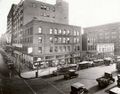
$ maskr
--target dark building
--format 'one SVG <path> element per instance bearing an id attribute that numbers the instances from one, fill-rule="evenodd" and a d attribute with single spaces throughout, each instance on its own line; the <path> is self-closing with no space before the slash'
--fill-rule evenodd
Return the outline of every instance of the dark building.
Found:
<path id="1" fill-rule="evenodd" d="M 11 43 L 12 41 L 12 34 L 14 30 L 13 31 L 14 26 L 13 28 L 14 20 L 14 16 L 13 15 L 15 14 L 13 14 L 16 7 L 16 5 L 14 4 L 12 5 L 7 17 L 7 30 L 6 34 L 7 38 L 8 42 L 7 40 L 8 44 L 13 44 Z"/>

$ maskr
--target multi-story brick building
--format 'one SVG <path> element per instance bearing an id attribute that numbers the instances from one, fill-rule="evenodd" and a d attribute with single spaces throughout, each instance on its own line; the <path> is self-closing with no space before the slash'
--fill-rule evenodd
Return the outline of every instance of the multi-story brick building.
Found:
<path id="1" fill-rule="evenodd" d="M 37 19 L 33 19 L 32 21 L 25 25 L 24 24 L 22 40 L 23 48 L 23 53 L 28 54 L 30 55 L 32 59 L 27 59 L 32 63 L 37 61 L 38 59 L 42 61 L 40 62 L 53 62 L 48 64 L 54 64 L 54 62 L 64 63 L 71 63 L 70 58 L 71 59 L 72 58 L 75 60 L 72 63 L 78 61 L 76 60 L 80 60 L 80 54 L 82 50 L 82 48 L 81 43 L 82 45 L 81 29 L 80 27 L 63 24 L 56 23 L 50 22 L 41 21 Z M 23 57 L 24 59 L 24 56 Z M 34 61 L 31 61 L 32 60 Z"/>
<path id="2" fill-rule="evenodd" d="M 116 55 L 120 55 L 120 40 L 119 42 L 120 36 L 119 37 L 120 33 L 120 23 L 111 23 L 113 24 L 108 24 L 99 26 L 89 27 L 84 29 L 85 34 L 83 36 L 84 41 L 83 46 L 84 46 L 84 50 L 86 50 L 90 52 L 93 51 L 93 52 L 96 51 L 96 44 L 101 43 L 113 43 L 115 48 L 114 52 Z"/>
<path id="3" fill-rule="evenodd" d="M 11 7 L 11 9 L 8 14 L 7 19 L 7 30 L 6 34 L 8 42 L 9 43 L 11 44 L 12 40 L 12 34 L 13 30 L 14 18 L 13 14 L 16 7 L 16 5 L 14 3 Z"/>
<path id="4" fill-rule="evenodd" d="M 53 4 L 44 3 L 39 1 L 31 0 L 23 0 L 25 1 L 20 0 L 22 1 L 18 4 L 16 6 L 13 12 L 13 33 L 12 31 L 13 38 L 12 45 L 15 46 L 15 50 L 14 53 L 17 57 L 17 55 L 22 56 L 22 60 L 23 59 L 26 61 L 28 61 L 28 65 L 33 67 L 35 65 L 34 63 L 39 61 L 43 62 L 47 62 L 47 64 L 55 64 L 56 62 L 63 63 L 68 63 L 72 62 L 73 63 L 77 61 L 77 59 L 80 59 L 81 49 L 82 44 L 81 31 L 81 27 L 76 26 L 68 25 L 69 24 L 68 20 L 69 16 L 68 9 L 68 3 L 64 1 L 60 0 L 56 0 L 56 4 L 52 5 Z"/>
<path id="5" fill-rule="evenodd" d="M 9 32 L 9 28 L 10 28 L 14 29 L 12 30 L 13 38 L 14 41 L 13 45 L 16 46 L 20 47 L 21 46 L 20 42 L 21 44 L 21 39 L 20 35 L 22 31 L 22 26 L 26 24 L 32 20 L 34 18 L 36 18 L 43 21 L 53 22 L 57 23 L 68 24 L 68 3 L 64 1 L 60 0 L 57 0 L 56 3 L 57 4 L 51 5 L 53 4 L 44 3 L 39 1 L 33 0 L 21 0 L 21 2 L 20 3 L 16 5 L 12 5 L 12 7 L 9 13 L 7 19 L 8 19 L 8 23 L 7 27 Z"/>

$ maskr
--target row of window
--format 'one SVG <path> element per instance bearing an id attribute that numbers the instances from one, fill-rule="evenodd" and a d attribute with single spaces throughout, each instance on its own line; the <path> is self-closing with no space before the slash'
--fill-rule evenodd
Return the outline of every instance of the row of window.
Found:
<path id="1" fill-rule="evenodd" d="M 88 50 L 96 50 L 96 45 L 88 45 Z"/>
<path id="2" fill-rule="evenodd" d="M 49 40 L 51 43 L 73 43 L 71 42 L 69 37 L 61 37 L 63 38 L 59 37 L 54 37 L 56 38 L 50 37 Z M 79 43 L 80 41 L 80 39 L 78 38 L 74 38 L 74 43 Z M 42 37 L 38 37 L 38 42 L 41 43 L 42 43 Z"/>
<path id="3" fill-rule="evenodd" d="M 30 27 L 24 31 L 23 34 L 24 35 L 33 35 L 33 27 Z"/>
<path id="4" fill-rule="evenodd" d="M 53 34 L 58 35 L 60 34 L 65 35 L 69 35 L 71 33 L 70 30 L 66 30 L 66 29 L 63 30 L 59 29 L 59 31 L 56 27 L 55 29 L 51 28 L 50 27 L 49 34 Z M 80 34 L 80 32 L 75 30 L 74 31 L 74 36 L 79 36 Z M 38 29 L 38 33 L 42 34 L 40 33 L 42 33 L 42 28 L 40 26 Z"/>
<path id="5" fill-rule="evenodd" d="M 70 31 L 65 29 L 63 30 L 59 29 L 59 30 L 55 28 L 56 29 L 52 29 L 52 27 L 50 30 L 50 34 L 53 34 L 58 35 L 56 34 L 69 35 L 70 33 Z M 80 34 L 80 32 L 78 31 L 74 31 L 74 36 L 79 36 Z"/>
<path id="6" fill-rule="evenodd" d="M 49 50 L 50 53 L 55 52 L 70 52 L 71 51 L 71 47 L 69 46 L 56 46 L 54 47 L 50 47 Z M 74 51 L 80 51 L 80 46 L 75 46 L 74 49 Z M 41 53 L 42 53 L 42 47 L 38 47 L 38 52 Z"/>
<path id="7" fill-rule="evenodd" d="M 22 43 L 33 43 L 33 37 L 27 37 L 29 38 L 24 38 L 22 41 Z"/>
<path id="8" fill-rule="evenodd" d="M 69 46 L 55 46 L 55 48 L 51 47 L 50 48 L 49 52 L 67 52 L 71 51 L 71 47 Z"/>
<path id="9" fill-rule="evenodd" d="M 50 15 L 51 14 L 45 13 L 41 13 L 41 16 L 48 17 L 50 17 Z M 53 18 L 55 18 L 55 16 L 51 16 Z"/>
<path id="10" fill-rule="evenodd" d="M 45 5 L 41 5 L 40 8 L 44 10 L 48 10 L 46 11 L 53 10 L 51 11 L 55 12 L 55 7 L 51 7 L 51 8 Z M 37 8 L 38 7 L 36 3 L 32 3 L 32 6 L 33 8 Z"/>

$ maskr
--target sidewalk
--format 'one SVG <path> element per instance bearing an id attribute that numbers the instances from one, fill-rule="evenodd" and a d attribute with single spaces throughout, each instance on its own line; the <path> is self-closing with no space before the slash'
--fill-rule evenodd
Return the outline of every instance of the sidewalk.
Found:
<path id="1" fill-rule="evenodd" d="M 38 77 L 46 76 L 52 74 L 53 72 L 53 71 L 57 70 L 57 67 L 48 67 L 50 68 L 43 69 L 39 69 L 38 72 Z M 25 72 L 20 74 L 22 78 L 35 78 L 36 76 L 36 74 L 37 70 L 33 70 L 35 71 L 31 71 Z"/>
<path id="2" fill-rule="evenodd" d="M 39 69 L 38 72 L 38 77 L 45 76 L 49 75 L 53 73 L 53 71 L 57 70 L 57 67 L 50 67 L 43 69 Z M 35 78 L 36 76 L 36 74 L 37 70 L 32 70 L 34 71 L 30 70 L 29 71 L 21 71 L 20 76 L 23 78 Z M 0 49 L 5 55 L 13 61 L 16 62 L 19 62 L 17 61 L 16 60 L 16 58 L 10 55 L 4 51 L 5 50 Z M 23 67 L 21 68 L 25 70 L 26 68 L 26 67 L 22 65 Z M 20 62 L 19 60 L 20 65 L 23 63 L 20 63 L 21 61 Z M 17 70 L 16 69 L 16 71 L 17 71 Z"/>

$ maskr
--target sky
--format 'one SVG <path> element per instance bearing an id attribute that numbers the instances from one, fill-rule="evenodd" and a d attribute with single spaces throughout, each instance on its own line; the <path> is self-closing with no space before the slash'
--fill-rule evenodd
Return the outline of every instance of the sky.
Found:
<path id="1" fill-rule="evenodd" d="M 64 0 L 67 1 L 69 4 L 69 24 L 85 27 L 89 27 L 99 25 L 111 23 L 118 22 L 120 22 L 120 0 Z M 12 4 L 14 3 L 16 4 L 21 0 L 0 0 L 0 35 L 6 32 L 7 24 L 7 15 L 10 9 Z M 53 4 L 55 3 L 55 0 L 38 0 L 36 1 L 40 1 L 47 2 Z"/>

